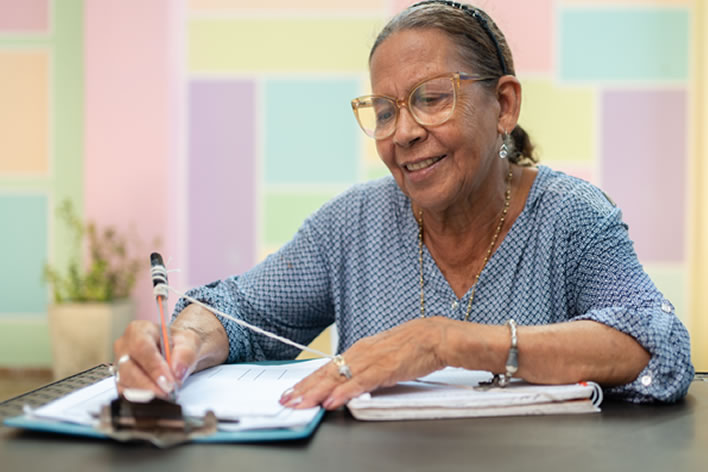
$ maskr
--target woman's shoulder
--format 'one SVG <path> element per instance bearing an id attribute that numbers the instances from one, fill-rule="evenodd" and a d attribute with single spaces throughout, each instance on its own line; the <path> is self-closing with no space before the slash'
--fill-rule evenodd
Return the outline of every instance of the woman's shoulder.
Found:
<path id="1" fill-rule="evenodd" d="M 333 223 L 338 225 L 359 224 L 362 219 L 370 221 L 396 214 L 407 205 L 407 199 L 391 176 L 356 184 L 327 202 L 311 216 L 311 220 L 316 223 Z"/>
<path id="2" fill-rule="evenodd" d="M 541 164 L 538 168 L 538 174 L 527 200 L 527 206 L 537 212 L 552 214 L 556 213 L 560 217 L 565 217 L 597 219 L 601 219 L 619 211 L 617 206 L 607 194 L 598 187 L 584 180 L 550 168 Z"/>

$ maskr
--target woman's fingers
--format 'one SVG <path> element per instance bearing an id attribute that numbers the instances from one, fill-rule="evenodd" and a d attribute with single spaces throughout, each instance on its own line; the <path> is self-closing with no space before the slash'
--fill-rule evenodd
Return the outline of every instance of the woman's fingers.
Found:
<path id="1" fill-rule="evenodd" d="M 130 323 L 124 334 L 114 344 L 114 352 L 116 359 L 120 359 L 127 355 L 130 360 L 116 365 L 118 380 L 118 388 L 120 393 L 126 388 L 136 388 L 152 390 L 155 394 L 163 397 L 173 391 L 175 386 L 175 378 L 161 353 L 159 349 L 159 331 L 156 324 L 143 320 L 138 320 Z"/>
<path id="2" fill-rule="evenodd" d="M 330 390 L 334 387 L 334 379 L 329 371 L 332 367 L 331 363 L 327 363 L 291 388 L 284 392 L 280 400 L 281 404 L 287 407 L 294 408 L 307 408 L 315 406 L 321 403 Z"/>
<path id="3" fill-rule="evenodd" d="M 198 334 L 192 330 L 188 329 L 173 329 L 172 334 L 173 345 L 172 354 L 172 371 L 177 382 L 181 385 L 194 370 L 198 360 L 198 353 L 202 341 Z"/>
<path id="4" fill-rule="evenodd" d="M 286 406 L 294 408 L 306 408 L 321 404 L 328 409 L 334 409 L 343 405 L 351 399 L 380 387 L 393 385 L 397 382 L 417 378 L 444 367 L 436 351 L 447 325 L 445 320 L 428 319 L 415 320 L 374 336 L 360 340 L 342 355 L 353 376 L 350 380 L 340 374 L 335 362 L 330 362 L 300 382 L 282 396 L 281 403 Z"/>
<path id="5" fill-rule="evenodd" d="M 353 378 L 349 379 L 339 373 L 337 366 L 331 361 L 304 379 L 284 394 L 280 401 L 284 406 L 297 409 L 313 407 L 320 404 L 327 409 L 336 409 L 350 400 L 362 394 L 375 389 L 380 386 L 390 384 L 389 375 L 384 375 L 382 369 L 368 369 L 364 371 L 358 371 L 350 366 Z M 344 354 L 345 362 L 349 352 Z"/>
<path id="6" fill-rule="evenodd" d="M 131 388 L 149 390 L 159 396 L 164 397 L 167 393 L 154 381 L 150 377 L 138 364 L 131 359 L 121 364 L 117 371 L 116 375 L 117 387 L 120 394 L 127 388 Z"/>

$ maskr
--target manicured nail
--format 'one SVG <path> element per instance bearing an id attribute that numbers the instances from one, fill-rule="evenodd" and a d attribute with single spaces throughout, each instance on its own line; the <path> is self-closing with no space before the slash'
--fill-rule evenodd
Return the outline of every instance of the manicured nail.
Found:
<path id="1" fill-rule="evenodd" d="M 181 363 L 177 364 L 173 370 L 176 378 L 180 383 L 184 382 L 185 381 L 188 374 L 188 367 L 186 364 Z"/>
<path id="2" fill-rule="evenodd" d="M 334 397 L 331 397 L 331 396 L 325 400 L 322 405 L 325 409 L 330 409 L 334 403 L 335 401 Z"/>
<path id="3" fill-rule="evenodd" d="M 158 377 L 157 382 L 158 386 L 166 393 L 171 393 L 174 389 L 174 384 L 170 381 L 163 375 L 162 375 Z"/>
<path id="4" fill-rule="evenodd" d="M 284 404 L 284 406 L 289 408 L 293 408 L 304 401 L 302 396 L 298 396 L 292 399 L 291 399 Z"/>
<path id="5" fill-rule="evenodd" d="M 294 391 L 293 387 L 286 389 L 282 394 L 279 400 L 281 404 L 283 404 L 287 403 L 291 396 Z"/>

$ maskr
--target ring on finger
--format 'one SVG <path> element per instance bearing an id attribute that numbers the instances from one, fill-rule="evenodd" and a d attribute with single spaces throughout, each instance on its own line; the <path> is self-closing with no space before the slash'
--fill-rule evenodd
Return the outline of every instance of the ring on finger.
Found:
<path id="1" fill-rule="evenodd" d="M 121 356 L 116 363 L 116 369 L 118 369 L 122 366 L 121 365 L 131 360 L 129 354 L 125 354 Z"/>
<path id="2" fill-rule="evenodd" d="M 114 376 L 116 384 L 120 382 L 120 375 L 119 370 L 121 365 L 131 360 L 129 354 L 124 354 L 119 358 L 115 364 L 109 367 L 109 372 Z"/>
<path id="3" fill-rule="evenodd" d="M 332 360 L 338 369 L 339 375 L 344 377 L 347 379 L 351 379 L 352 375 L 351 371 L 349 367 L 346 363 L 341 355 L 336 355 Z"/>

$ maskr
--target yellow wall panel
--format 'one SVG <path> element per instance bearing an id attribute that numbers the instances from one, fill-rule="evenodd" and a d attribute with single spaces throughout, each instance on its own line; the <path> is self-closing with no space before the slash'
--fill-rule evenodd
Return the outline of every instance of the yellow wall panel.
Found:
<path id="1" fill-rule="evenodd" d="M 566 161 L 588 161 L 595 158 L 596 150 L 596 95 L 592 89 L 572 87 L 559 87 L 546 80 L 522 80 L 522 104 L 520 123 L 529 134 L 542 162 L 555 160 Z"/>
<path id="2" fill-rule="evenodd" d="M 49 165 L 48 151 L 49 147 L 49 52 L 41 50 L 14 50 L 0 50 L 0 174 L 47 174 Z"/>
<path id="3" fill-rule="evenodd" d="M 708 203 L 708 192 L 705 185 L 708 180 L 708 139 L 704 133 L 708 127 L 708 58 L 708 5 L 703 1 L 698 1 L 694 25 L 696 39 L 694 89 L 694 138 L 693 185 L 694 193 L 692 201 L 693 207 L 693 242 L 691 263 L 693 276 L 692 285 L 693 320 L 691 332 L 694 364 L 698 370 L 704 371 L 708 370 Z"/>
<path id="4" fill-rule="evenodd" d="M 367 61 L 369 49 L 383 23 L 383 19 L 345 19 L 329 18 L 320 20 L 310 19 L 291 20 L 279 19 L 194 19 L 189 22 L 188 40 L 190 72 L 222 74 L 238 72 L 285 72 L 290 71 L 311 73 L 324 71 L 353 72 L 367 71 Z"/>

